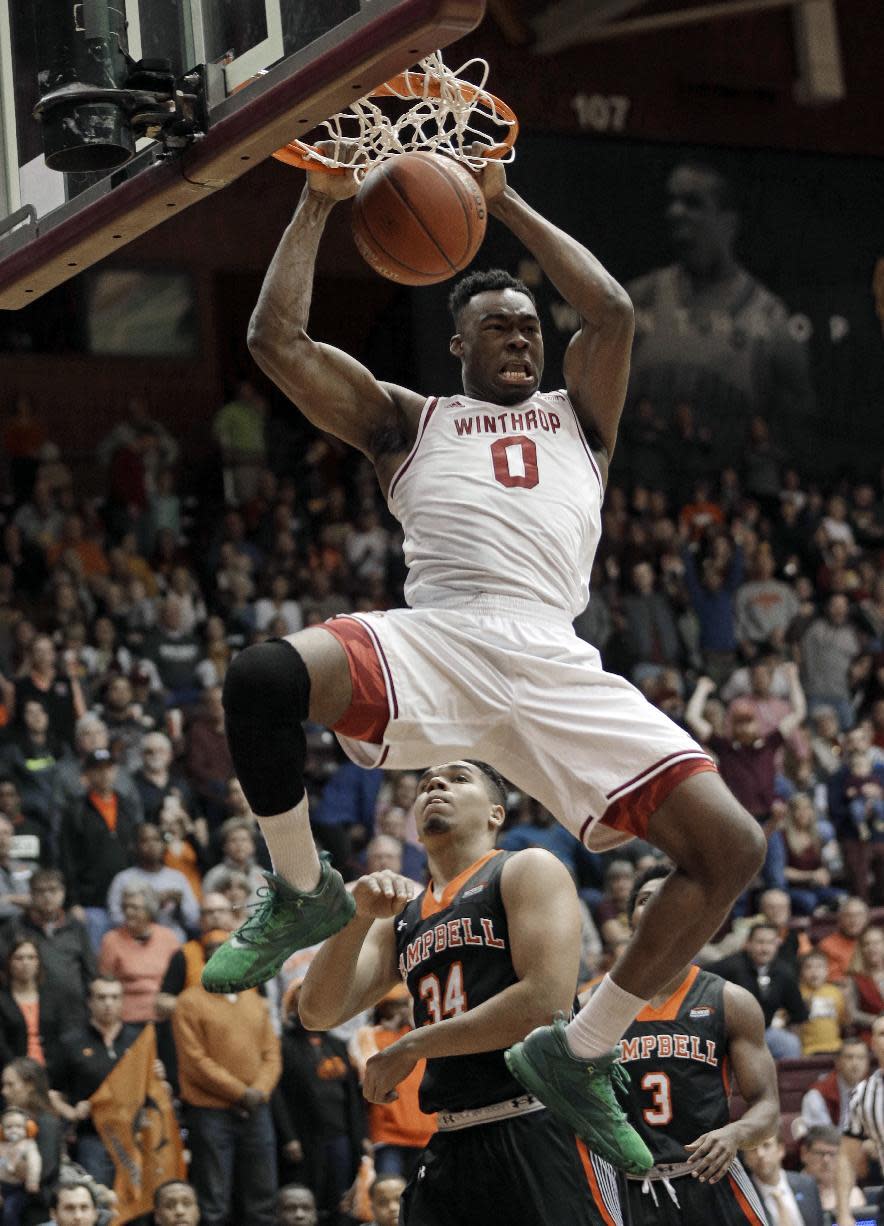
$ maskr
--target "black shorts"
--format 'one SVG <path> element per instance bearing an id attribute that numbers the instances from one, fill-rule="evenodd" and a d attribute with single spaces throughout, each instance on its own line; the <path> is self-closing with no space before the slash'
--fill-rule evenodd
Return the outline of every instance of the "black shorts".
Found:
<path id="1" fill-rule="evenodd" d="M 400 1210 L 399 1226 L 547 1226 L 551 1223 L 567 1226 L 622 1226 L 618 1176 L 612 1167 L 587 1151 L 581 1142 L 545 1110 L 490 1123 L 436 1133 L 423 1153 L 403 1195 Z"/>
<path id="2" fill-rule="evenodd" d="M 714 1184 L 702 1183 L 690 1176 L 682 1176 L 671 1181 L 670 1186 L 677 1199 L 678 1205 L 662 1181 L 657 1180 L 650 1183 L 646 1192 L 641 1181 L 627 1180 L 626 1207 L 625 1217 L 630 1226 L 685 1226 L 689 1224 L 709 1223 L 720 1226 L 766 1226 L 767 1220 L 756 1189 L 739 1161 L 735 1161 L 726 1177 Z"/>

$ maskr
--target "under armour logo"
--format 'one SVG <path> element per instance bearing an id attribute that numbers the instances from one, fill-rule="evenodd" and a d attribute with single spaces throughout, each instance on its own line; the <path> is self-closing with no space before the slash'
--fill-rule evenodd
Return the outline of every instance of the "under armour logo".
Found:
<path id="1" fill-rule="evenodd" d="M 418 1170 L 417 1175 L 418 1179 L 423 1179 L 426 1174 L 426 1167 L 423 1165 L 421 1165 Z"/>
<path id="2" fill-rule="evenodd" d="M 398 932 L 407 927 L 407 920 L 401 918 L 397 923 L 396 927 Z"/>

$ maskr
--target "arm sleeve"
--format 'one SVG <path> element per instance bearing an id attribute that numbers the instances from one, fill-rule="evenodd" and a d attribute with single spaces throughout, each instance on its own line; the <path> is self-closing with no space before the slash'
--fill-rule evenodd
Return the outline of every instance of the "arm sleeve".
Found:
<path id="1" fill-rule="evenodd" d="M 177 996 L 183 992 L 186 981 L 186 965 L 184 953 L 179 948 L 171 956 L 161 984 L 161 993 Z"/>
<path id="2" fill-rule="evenodd" d="M 294 1140 L 300 1139 L 293 1124 L 291 1115 L 281 1089 L 277 1085 L 272 1094 L 270 1100 L 271 1113 L 278 1142 L 283 1146 Z"/>
<path id="3" fill-rule="evenodd" d="M 42 1112 L 39 1118 L 39 1128 L 36 1140 L 42 1163 L 41 1178 L 41 1188 L 52 1189 L 57 1182 L 60 1173 L 62 1140 L 61 1122 L 53 1115 L 48 1112 Z"/>
<path id="4" fill-rule="evenodd" d="M 802 995 L 796 979 L 790 976 L 786 992 L 784 994 L 784 1004 L 788 1011 L 791 1024 L 801 1023 L 808 1019 L 808 1012 L 806 1003 Z"/>

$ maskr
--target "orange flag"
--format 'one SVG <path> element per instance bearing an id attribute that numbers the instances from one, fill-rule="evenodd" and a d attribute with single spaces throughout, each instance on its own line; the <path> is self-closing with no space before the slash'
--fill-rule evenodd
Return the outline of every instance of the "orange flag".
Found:
<path id="1" fill-rule="evenodd" d="M 117 1214 L 114 1220 L 120 1225 L 151 1211 L 155 1189 L 168 1180 L 186 1178 L 186 1169 L 180 1132 L 169 1093 L 164 1083 L 156 1077 L 154 1067 L 157 1057 L 155 1028 L 149 1023 L 135 1042 L 125 1053 L 91 1098 L 93 1122 L 115 1166 L 114 1191 L 117 1197 Z"/>

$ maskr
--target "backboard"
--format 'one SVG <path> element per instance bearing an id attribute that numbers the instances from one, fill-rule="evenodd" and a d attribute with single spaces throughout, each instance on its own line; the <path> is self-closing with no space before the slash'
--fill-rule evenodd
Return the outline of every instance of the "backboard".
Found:
<path id="1" fill-rule="evenodd" d="M 0 0 L 0 309 L 19 309 L 193 203 L 224 187 L 280 147 L 426 55 L 468 33 L 483 17 L 483 0 L 192 0 Z"/>

